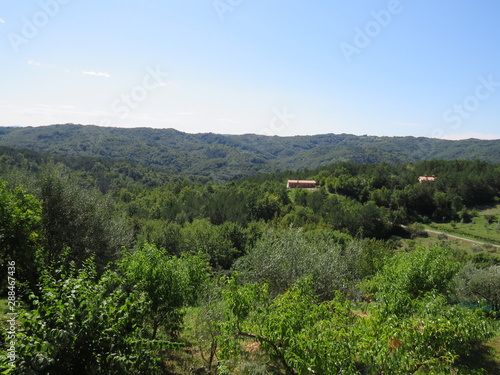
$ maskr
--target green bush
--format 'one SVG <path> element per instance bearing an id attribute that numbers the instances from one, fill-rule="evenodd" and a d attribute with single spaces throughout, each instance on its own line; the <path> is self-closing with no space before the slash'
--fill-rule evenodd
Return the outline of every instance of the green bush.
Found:
<path id="1" fill-rule="evenodd" d="M 244 279 L 250 282 L 268 283 L 273 296 L 283 293 L 302 278 L 312 276 L 315 291 L 321 299 L 331 299 L 338 290 L 345 295 L 355 296 L 359 292 L 355 285 L 361 281 L 361 273 L 372 266 L 362 263 L 364 241 L 351 240 L 344 245 L 339 244 L 330 239 L 317 239 L 306 236 L 299 230 L 291 230 L 284 231 L 270 231 L 243 257 L 236 262 L 234 269 L 238 271 Z"/>
<path id="2" fill-rule="evenodd" d="M 148 304 L 144 295 L 136 291 L 127 293 L 121 286 L 122 282 L 115 273 L 109 271 L 99 278 L 92 263 L 87 263 L 83 269 L 77 271 L 74 267 L 57 269 L 52 273 L 46 272 L 41 276 L 36 297 L 33 293 L 30 298 L 33 309 L 21 313 L 19 320 L 20 324 L 17 339 L 16 373 L 29 374 L 65 375 L 114 374 L 135 374 L 139 373 L 156 374 L 158 367 L 158 360 L 155 355 L 156 350 L 171 344 L 145 340 L 142 335 Z"/>
<path id="3" fill-rule="evenodd" d="M 195 255 L 185 254 L 181 257 L 169 256 L 166 250 L 157 248 L 153 245 L 146 244 L 140 250 L 126 254 L 124 258 L 119 264 L 119 270 L 128 286 L 143 292 L 149 303 L 147 309 L 148 313 L 146 321 L 151 323 L 152 327 L 151 338 L 156 339 L 159 328 L 164 328 L 168 334 L 176 334 L 180 327 L 183 316 L 182 308 L 194 304 L 208 278 L 208 263 L 205 258 Z"/>
<path id="4" fill-rule="evenodd" d="M 478 302 L 485 301 L 493 311 L 500 311 L 500 266 L 494 265 L 484 268 L 480 268 L 470 263 L 463 267 L 459 274 L 457 276 L 457 285 L 456 289 L 459 300 L 467 302 Z"/>
<path id="5" fill-rule="evenodd" d="M 237 343 L 242 340 L 254 340 L 260 344 L 261 350 L 268 354 L 271 361 L 281 365 L 287 374 L 307 374 L 311 373 L 324 374 L 353 374 L 355 367 L 355 356 L 351 353 L 356 341 L 350 334 L 350 328 L 357 318 L 351 314 L 349 302 L 337 295 L 334 300 L 317 304 L 317 297 L 313 294 L 311 279 L 306 278 L 294 285 L 288 291 L 271 301 L 266 287 L 255 284 L 239 285 L 236 279 L 229 279 L 224 293 L 226 305 L 226 320 L 223 326 L 224 337 L 220 354 L 223 363 L 227 366 L 226 371 L 231 370 L 231 359 L 240 355 L 241 346 Z"/>
<path id="6" fill-rule="evenodd" d="M 377 300 L 384 308 L 387 314 L 403 315 L 408 314 L 412 301 L 429 293 L 436 293 L 444 295 L 449 295 L 452 288 L 452 280 L 459 270 L 461 266 L 451 258 L 449 249 L 437 246 L 430 248 L 418 247 L 410 253 L 404 253 L 396 256 L 378 273 L 371 279 L 363 283 L 363 288 Z"/>
<path id="7" fill-rule="evenodd" d="M 251 340 L 259 343 L 261 351 L 267 354 L 271 363 L 280 364 L 284 373 L 292 375 L 303 374 L 412 374 L 416 373 L 445 374 L 456 373 L 457 359 L 468 354 L 475 343 L 491 338 L 492 328 L 480 311 L 448 305 L 445 296 L 429 293 L 412 300 L 406 306 L 406 315 L 387 314 L 385 307 L 372 306 L 369 314 L 354 314 L 350 302 L 338 294 L 331 301 L 319 302 L 312 289 L 313 285 L 310 278 L 303 279 L 275 299 L 270 299 L 267 285 L 250 284 L 242 285 L 234 278 L 228 280 L 224 294 L 226 314 L 223 322 L 220 357 L 225 370 L 228 375 L 244 357 L 242 343 L 248 345 Z"/>
<path id="8" fill-rule="evenodd" d="M 29 286 L 34 286 L 36 281 L 37 267 L 35 260 L 35 254 L 40 248 L 43 242 L 43 233 L 41 229 L 41 202 L 36 200 L 34 196 L 27 194 L 25 190 L 20 187 L 9 189 L 6 182 L 0 180 L 0 264 L 11 262 L 15 262 L 15 279 L 19 282 L 28 282 Z M 7 276 L 0 278 L 0 293 L 4 295 L 7 280 Z"/>
<path id="9" fill-rule="evenodd" d="M 405 304 L 405 314 L 394 315 L 383 305 L 373 305 L 367 314 L 355 314 L 350 302 L 338 294 L 331 301 L 319 302 L 312 289 L 313 285 L 310 278 L 303 279 L 275 299 L 270 299 L 267 285 L 250 284 L 242 285 L 234 278 L 228 280 L 225 292 L 226 314 L 223 323 L 220 357 L 228 375 L 243 356 L 242 343 L 249 345 L 250 339 L 258 342 L 262 351 L 268 355 L 271 363 L 280 364 L 284 373 L 292 375 L 303 374 L 366 374 L 370 375 L 385 374 L 457 374 L 458 359 L 469 354 L 476 343 L 484 341 L 491 337 L 493 328 L 480 310 L 472 310 L 448 304 L 445 296 L 432 292 L 419 295 Z M 393 307 L 392 311 L 400 312 Z"/>
<path id="10" fill-rule="evenodd" d="M 61 256 L 69 247 L 70 253 L 66 260 L 75 261 L 79 267 L 86 258 L 94 256 L 98 270 L 102 272 L 108 263 L 117 259 L 122 246 L 129 246 L 132 240 L 131 231 L 124 219 L 115 210 L 114 204 L 109 196 L 104 196 L 96 189 L 82 187 L 76 179 L 61 165 L 46 165 L 40 181 L 42 206 L 43 226 L 46 238 L 43 257 L 48 264 L 57 264 L 62 260 Z"/>

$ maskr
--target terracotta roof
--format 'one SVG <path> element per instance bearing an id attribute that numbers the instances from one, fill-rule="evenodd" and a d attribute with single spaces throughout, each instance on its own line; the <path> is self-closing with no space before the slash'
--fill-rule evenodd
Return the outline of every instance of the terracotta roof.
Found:
<path id="1" fill-rule="evenodd" d="M 433 181 L 437 178 L 434 176 L 420 176 L 419 179 L 419 181 Z"/>
<path id="2" fill-rule="evenodd" d="M 288 180 L 288 182 L 303 184 L 314 184 L 312 183 L 316 184 L 316 181 L 314 180 Z"/>

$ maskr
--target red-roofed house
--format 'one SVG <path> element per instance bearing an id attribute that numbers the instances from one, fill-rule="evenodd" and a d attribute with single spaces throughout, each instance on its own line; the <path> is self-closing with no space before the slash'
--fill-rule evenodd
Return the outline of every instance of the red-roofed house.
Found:
<path id="1" fill-rule="evenodd" d="M 316 181 L 314 180 L 288 180 L 287 183 L 287 188 L 291 189 L 298 188 L 302 188 L 315 189 L 316 187 Z"/>
<path id="2" fill-rule="evenodd" d="M 436 179 L 436 177 L 434 176 L 420 176 L 418 179 L 418 180 L 421 184 L 422 182 L 435 181 Z"/>

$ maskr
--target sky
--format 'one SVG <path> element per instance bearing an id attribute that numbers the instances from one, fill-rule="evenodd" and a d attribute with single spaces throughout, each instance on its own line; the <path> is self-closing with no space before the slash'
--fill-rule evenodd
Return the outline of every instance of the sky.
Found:
<path id="1" fill-rule="evenodd" d="M 462 0 L 353 0 L 349 1 L 315 0 L 42 0 L 34 1 L 0 0 L 0 126 L 35 126 L 68 123 L 121 127 L 173 128 L 187 133 L 256 134 L 284 136 L 321 134 L 325 133 L 388 136 L 418 136 L 449 139 L 500 139 L 500 23 L 500 2 L 493 0 L 466 1 Z"/>

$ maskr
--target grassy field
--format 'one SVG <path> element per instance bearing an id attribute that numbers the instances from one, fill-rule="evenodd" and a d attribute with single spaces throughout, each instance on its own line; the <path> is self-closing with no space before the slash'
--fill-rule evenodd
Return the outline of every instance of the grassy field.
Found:
<path id="1" fill-rule="evenodd" d="M 430 235 L 426 237 L 420 237 L 413 239 L 402 239 L 402 247 L 407 251 L 412 250 L 416 245 L 420 245 L 426 247 L 430 247 L 438 245 L 445 245 L 450 247 L 454 250 L 465 253 L 470 254 L 477 252 L 488 252 L 489 249 L 484 248 L 480 246 L 473 246 L 472 244 L 465 242 L 451 239 L 446 236 Z M 500 252 L 499 250 L 498 256 L 500 256 Z"/>
<path id="2" fill-rule="evenodd" d="M 500 204 L 493 206 L 488 206 L 478 207 L 479 213 L 482 215 L 496 215 L 497 217 L 500 216 Z"/>
<path id="3" fill-rule="evenodd" d="M 472 240 L 489 244 L 500 245 L 500 204 L 492 207 L 483 207 L 477 209 L 477 214 L 470 223 L 455 222 L 445 223 L 432 222 L 424 226 L 428 229 L 466 238 Z"/>
<path id="4" fill-rule="evenodd" d="M 416 224 L 428 230 L 439 232 L 439 233 L 428 232 L 423 236 L 418 236 L 413 239 L 402 239 L 402 247 L 406 250 L 410 250 L 417 245 L 422 245 L 428 247 L 436 245 L 447 245 L 457 251 L 472 255 L 480 255 L 481 253 L 500 258 L 500 227 L 500 205 L 486 207 L 476 207 L 477 215 L 473 217 L 471 223 L 444 223 L 432 222 L 426 225 Z M 452 237 L 455 236 L 470 240 L 471 241 L 462 240 Z M 493 215 L 497 221 L 492 221 L 492 217 L 486 215 Z M 470 242 L 474 241 L 479 243 Z"/>

